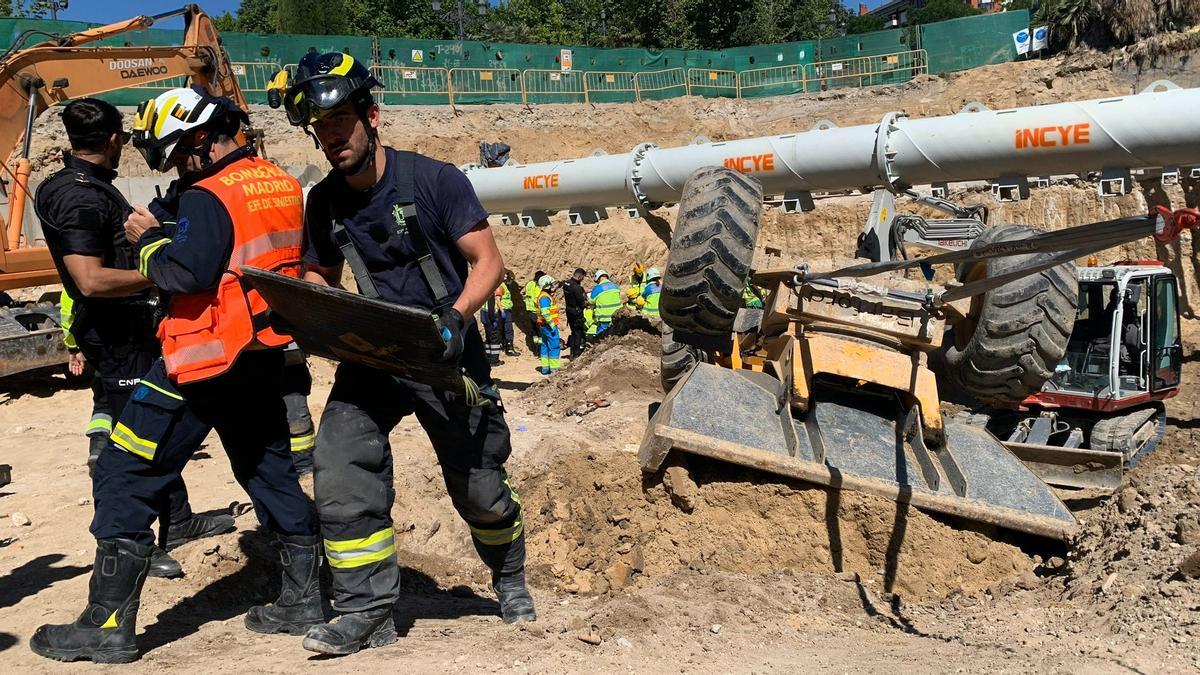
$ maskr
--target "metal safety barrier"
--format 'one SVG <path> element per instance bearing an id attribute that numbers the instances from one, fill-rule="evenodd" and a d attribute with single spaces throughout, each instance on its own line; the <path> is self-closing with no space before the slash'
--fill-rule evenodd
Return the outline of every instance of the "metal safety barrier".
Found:
<path id="1" fill-rule="evenodd" d="M 640 100 L 635 80 L 635 73 L 631 72 L 611 71 L 588 71 L 583 73 L 586 89 L 588 93 L 590 103 L 609 102 L 634 102 Z"/>
<path id="2" fill-rule="evenodd" d="M 687 84 L 689 95 L 708 97 L 725 97 L 736 98 L 740 97 L 737 72 L 730 70 L 718 70 L 702 68 L 693 68 L 688 70 Z"/>
<path id="3" fill-rule="evenodd" d="M 446 103 L 451 102 L 450 96 L 449 71 L 444 68 L 380 65 L 372 67 L 383 86 L 376 91 L 380 94 L 380 103 L 428 103 L 427 97 L 444 98 Z"/>
<path id="4" fill-rule="evenodd" d="M 662 99 L 688 95 L 688 89 L 686 75 L 683 68 L 674 68 L 665 70 L 637 72 L 634 79 L 639 100 Z"/>
<path id="5" fill-rule="evenodd" d="M 522 72 L 522 81 L 526 103 L 565 103 L 588 102 L 588 92 L 586 78 L 582 72 L 557 70 L 527 69 Z M 532 97 L 539 97 L 536 101 Z"/>
<path id="6" fill-rule="evenodd" d="M 495 102 L 526 103 L 525 94 L 520 70 L 497 68 L 490 69 L 478 68 L 451 68 L 449 72 L 449 104 L 479 102 L 490 103 Z M 484 101 L 472 100 L 462 101 L 463 97 L 486 97 Z"/>
<path id="7" fill-rule="evenodd" d="M 629 102 L 664 99 L 688 95 L 710 97 L 745 98 L 815 92 L 830 89 L 903 83 L 929 70 L 926 50 L 911 50 L 897 53 L 830 60 L 805 64 L 779 65 L 742 71 L 707 68 L 676 68 L 654 71 L 564 71 L 560 69 L 451 68 L 377 64 L 370 66 L 383 86 L 376 90 L 380 104 L 586 103 Z M 261 101 L 271 79 L 282 66 L 271 62 L 233 62 L 231 66 L 243 92 Z M 161 91 L 170 88 L 187 86 L 187 78 L 182 76 L 136 85 L 129 89 Z M 282 65 L 294 73 L 296 64 Z"/>
<path id="8" fill-rule="evenodd" d="M 906 82 L 918 74 L 928 72 L 928 60 L 925 50 L 913 50 L 904 52 L 872 56 L 858 57 L 805 64 L 806 78 L 817 90 L 823 90 L 848 87 L 861 87 Z"/>
<path id="9" fill-rule="evenodd" d="M 793 64 L 748 70 L 738 73 L 737 82 L 739 97 L 754 96 L 765 96 L 792 93 L 805 92 L 805 67 L 801 64 Z"/>

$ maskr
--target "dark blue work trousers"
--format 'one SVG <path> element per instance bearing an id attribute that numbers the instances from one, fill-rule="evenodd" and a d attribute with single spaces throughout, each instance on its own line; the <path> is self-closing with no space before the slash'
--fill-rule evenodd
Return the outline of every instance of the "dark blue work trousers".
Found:
<path id="1" fill-rule="evenodd" d="M 93 479 L 95 514 L 90 532 L 98 539 L 125 538 L 147 545 L 155 543 L 149 526 L 163 509 L 184 466 L 209 432 L 215 429 L 230 460 L 236 480 L 250 496 L 261 524 L 274 533 L 289 535 L 315 535 L 316 528 L 307 499 L 300 488 L 291 457 L 287 414 L 281 391 L 284 357 L 282 349 L 244 351 L 226 373 L 203 381 L 176 386 L 168 379 L 161 359 L 145 374 L 115 425 L 109 445 L 101 454 Z"/>

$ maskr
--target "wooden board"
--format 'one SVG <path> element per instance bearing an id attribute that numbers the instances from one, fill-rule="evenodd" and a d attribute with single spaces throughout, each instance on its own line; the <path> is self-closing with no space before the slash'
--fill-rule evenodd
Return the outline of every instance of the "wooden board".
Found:
<path id="1" fill-rule="evenodd" d="M 436 363 L 433 356 L 442 354 L 444 347 L 436 321 L 429 311 L 371 299 L 344 290 L 305 281 L 259 269 L 242 267 L 243 277 L 281 317 L 294 327 L 292 336 L 302 349 L 311 354 L 331 359 L 373 367 L 445 391 L 463 394 L 463 379 L 458 364 Z"/>

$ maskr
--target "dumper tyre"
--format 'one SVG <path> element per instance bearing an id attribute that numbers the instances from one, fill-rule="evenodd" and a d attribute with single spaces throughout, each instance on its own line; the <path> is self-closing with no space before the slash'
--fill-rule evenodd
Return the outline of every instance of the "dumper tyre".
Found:
<path id="1" fill-rule="evenodd" d="M 744 283 L 750 271 L 762 208 L 762 186 L 756 179 L 727 168 L 710 166 L 698 169 L 690 175 L 684 186 L 661 289 L 660 314 L 667 326 L 702 336 L 729 336 L 738 310 L 742 307 Z"/>
<path id="2" fill-rule="evenodd" d="M 666 326 L 662 333 L 661 342 L 660 380 L 664 393 L 669 393 L 688 372 L 699 362 L 707 361 L 705 353 L 697 347 L 674 341 L 673 330 Z"/>
<path id="3" fill-rule="evenodd" d="M 993 405 L 1015 404 L 1042 388 L 1065 353 L 1077 312 L 1078 286 L 1075 263 L 1068 262 L 1017 279 L 973 298 L 968 318 L 954 326 L 945 352 L 943 373 L 953 386 L 977 401 Z M 1036 264 L 1050 257 L 1049 252 L 992 258 L 986 261 L 960 266 L 957 275 L 960 282 L 989 278 Z M 1021 240 L 1040 234 L 1044 230 L 1020 225 L 1003 225 L 986 229 L 971 247 L 979 247 L 996 242 Z"/>

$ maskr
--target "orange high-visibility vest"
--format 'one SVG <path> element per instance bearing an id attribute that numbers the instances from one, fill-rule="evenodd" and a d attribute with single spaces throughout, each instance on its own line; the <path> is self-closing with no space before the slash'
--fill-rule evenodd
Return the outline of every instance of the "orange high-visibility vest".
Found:
<path id="1" fill-rule="evenodd" d="M 558 326 L 559 322 L 559 316 L 557 306 L 553 297 L 544 290 L 539 293 L 538 299 L 539 315 L 543 325 Z M 549 300 L 550 304 L 548 308 L 541 306 L 541 300 L 543 297 Z"/>
<path id="2" fill-rule="evenodd" d="M 246 157 L 231 164 L 222 171 L 194 184 L 214 195 L 229 213 L 233 225 L 234 241 L 227 269 L 215 289 L 198 293 L 173 295 L 168 308 L 168 316 L 158 327 L 165 363 L 170 378 L 180 384 L 204 380 L 225 373 L 243 350 L 255 343 L 268 347 L 282 347 L 292 339 L 276 334 L 266 323 L 267 305 L 258 292 L 242 285 L 240 269 L 243 265 L 275 271 L 299 278 L 302 231 L 302 191 L 298 182 L 274 164 L 256 157 Z"/>

